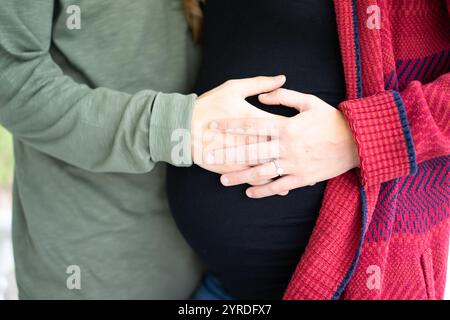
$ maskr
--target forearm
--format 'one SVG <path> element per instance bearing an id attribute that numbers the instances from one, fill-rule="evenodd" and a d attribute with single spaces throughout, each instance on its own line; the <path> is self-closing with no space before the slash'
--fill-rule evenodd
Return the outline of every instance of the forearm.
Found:
<path id="1" fill-rule="evenodd" d="M 91 89 L 86 86 L 77 84 L 61 72 L 47 54 L 31 61 L 15 61 L 5 66 L 3 61 L 1 66 L 0 123 L 8 129 L 16 138 L 41 151 L 71 164 L 87 170 L 101 172 L 119 172 L 138 173 L 150 171 L 155 161 L 170 161 L 171 132 L 178 128 L 190 130 L 190 119 L 194 96 L 171 95 L 159 93 L 148 90 L 132 95 L 103 88 Z M 189 158 L 183 164 L 189 164 Z"/>
<path id="2" fill-rule="evenodd" d="M 176 129 L 190 129 L 194 95 L 186 96 L 174 94 L 164 94 L 149 90 L 141 91 L 133 95 L 104 88 L 93 89 L 78 83 L 66 75 L 53 60 L 49 53 L 52 36 L 54 0 L 30 0 L 19 3 L 3 1 L 0 13 L 0 123 L 8 129 L 17 139 L 42 152 L 84 169 L 93 171 L 126 172 L 137 173 L 150 171 L 154 162 L 161 161 L 170 162 L 173 144 L 171 134 Z M 181 164 L 190 165 L 190 147 Z"/>

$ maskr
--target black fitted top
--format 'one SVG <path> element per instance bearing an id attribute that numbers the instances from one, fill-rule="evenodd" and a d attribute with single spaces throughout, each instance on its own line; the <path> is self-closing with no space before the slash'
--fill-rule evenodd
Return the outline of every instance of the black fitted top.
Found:
<path id="1" fill-rule="evenodd" d="M 277 196 L 256 200 L 246 198 L 245 189 L 249 186 L 224 187 L 220 184 L 218 175 L 194 166 L 190 168 L 168 167 L 168 190 L 170 203 L 177 225 L 188 242 L 204 261 L 210 270 L 220 281 L 228 294 L 237 298 L 254 299 L 280 299 L 310 237 L 321 203 L 326 182 L 292 191 L 285 197 Z M 345 88 L 333 6 L 331 0 L 206 0 L 205 13 L 203 60 L 194 92 L 201 94 L 230 79 L 267 75 L 285 74 L 287 78 L 286 88 L 316 95 L 334 106 L 344 100 Z M 289 116 L 295 115 L 293 109 L 273 106 L 263 107 L 253 97 L 250 102 L 266 111 Z"/>

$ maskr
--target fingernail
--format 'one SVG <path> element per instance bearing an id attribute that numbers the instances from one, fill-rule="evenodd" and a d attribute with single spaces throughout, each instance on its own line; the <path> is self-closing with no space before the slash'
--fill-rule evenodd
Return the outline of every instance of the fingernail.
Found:
<path id="1" fill-rule="evenodd" d="M 247 190 L 246 189 L 246 194 L 249 198 L 253 198 L 254 196 L 252 192 L 253 191 Z"/>
<path id="2" fill-rule="evenodd" d="M 209 164 L 214 164 L 215 160 L 214 154 L 212 153 L 208 153 L 205 158 L 206 163 Z"/>
<path id="3" fill-rule="evenodd" d="M 286 76 L 284 75 L 280 75 L 276 77 L 278 81 L 279 80 L 285 80 L 286 78 Z"/>
<path id="4" fill-rule="evenodd" d="M 228 186 L 229 184 L 229 179 L 227 177 L 223 176 L 221 178 L 221 182 L 224 186 Z"/>
<path id="5" fill-rule="evenodd" d="M 210 124 L 210 129 L 214 130 L 218 129 L 218 123 L 216 121 L 212 121 Z"/>

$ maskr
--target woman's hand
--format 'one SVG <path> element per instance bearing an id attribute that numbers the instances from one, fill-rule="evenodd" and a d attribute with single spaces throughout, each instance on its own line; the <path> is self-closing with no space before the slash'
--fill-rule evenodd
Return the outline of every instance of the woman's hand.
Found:
<path id="1" fill-rule="evenodd" d="M 247 195 L 252 198 L 260 198 L 280 194 L 286 194 L 290 190 L 314 184 L 340 175 L 353 168 L 359 166 L 359 158 L 356 145 L 351 131 L 342 113 L 317 97 L 284 89 L 279 89 L 273 92 L 258 96 L 261 102 L 268 105 L 282 105 L 295 108 L 300 112 L 296 117 L 272 120 L 258 119 L 220 120 L 212 123 L 212 127 L 221 132 L 227 132 L 233 134 L 251 134 L 270 131 L 276 133 L 271 135 L 271 141 L 265 141 L 259 142 L 255 145 L 248 144 L 239 146 L 233 146 L 213 151 L 208 155 L 209 159 L 221 158 L 223 154 L 234 154 L 234 158 L 246 158 L 249 164 L 256 161 L 263 164 L 236 172 L 224 174 L 221 178 L 222 185 L 231 186 L 276 178 L 282 173 L 282 177 L 265 185 L 250 187 L 247 191 Z M 272 150 L 278 150 L 278 155 L 273 162 L 269 160 L 275 154 Z"/>

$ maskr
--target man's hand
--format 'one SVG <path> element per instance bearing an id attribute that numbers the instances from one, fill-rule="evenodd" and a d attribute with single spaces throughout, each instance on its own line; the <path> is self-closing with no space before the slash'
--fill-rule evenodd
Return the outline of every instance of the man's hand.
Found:
<path id="1" fill-rule="evenodd" d="M 264 93 L 270 92 L 279 88 L 284 84 L 286 80 L 285 76 L 278 76 L 276 77 L 259 77 L 237 80 L 231 80 L 212 90 L 204 94 L 198 98 L 194 107 L 191 137 L 192 137 L 192 153 L 194 163 L 210 171 L 218 173 L 225 173 L 248 168 L 248 164 L 240 164 L 234 163 L 230 165 L 225 165 L 224 163 L 216 164 L 205 156 L 208 150 L 212 150 L 229 146 L 240 145 L 239 138 L 237 135 L 223 134 L 222 135 L 212 134 L 208 129 L 209 124 L 214 120 L 219 121 L 226 119 L 245 119 L 249 118 L 277 119 L 282 119 L 282 117 L 265 112 L 249 104 L 245 99 L 248 97 Z M 259 184 L 266 181 L 255 180 L 252 184 Z M 253 141 L 249 139 L 245 142 L 249 143 Z"/>
<path id="2" fill-rule="evenodd" d="M 270 130 L 277 133 L 268 141 L 259 142 L 255 145 L 247 144 L 214 151 L 208 157 L 220 159 L 223 154 L 235 155 L 231 158 L 244 158 L 251 162 L 260 161 L 260 165 L 236 172 L 225 174 L 221 177 L 222 185 L 231 186 L 276 178 L 282 173 L 282 177 L 265 185 L 250 187 L 247 191 L 247 195 L 252 198 L 260 198 L 288 192 L 294 189 L 314 184 L 340 175 L 353 168 L 359 166 L 359 157 L 353 135 L 342 113 L 313 95 L 308 95 L 285 89 L 280 89 L 273 92 L 258 96 L 261 102 L 268 105 L 282 105 L 296 108 L 301 113 L 292 118 L 284 118 L 268 121 L 264 119 L 247 119 L 219 121 L 213 125 L 220 132 L 224 132 L 248 135 L 258 132 L 266 132 Z M 278 155 L 275 161 L 267 161 L 272 155 L 272 149 L 278 149 Z M 250 150 L 260 150 L 255 153 Z"/>

